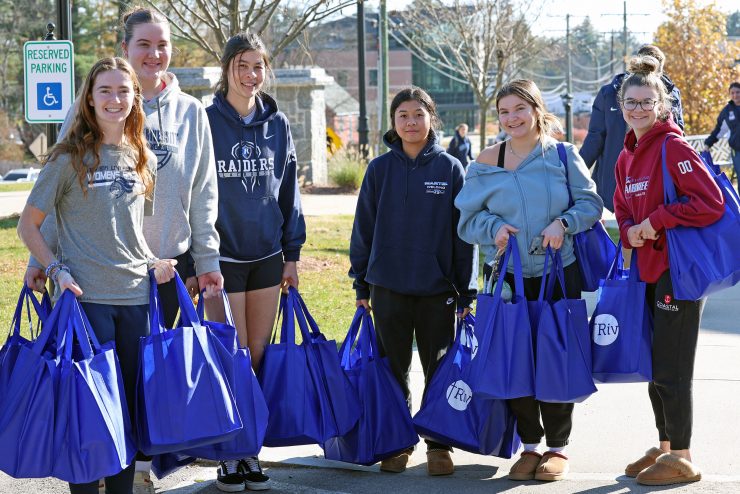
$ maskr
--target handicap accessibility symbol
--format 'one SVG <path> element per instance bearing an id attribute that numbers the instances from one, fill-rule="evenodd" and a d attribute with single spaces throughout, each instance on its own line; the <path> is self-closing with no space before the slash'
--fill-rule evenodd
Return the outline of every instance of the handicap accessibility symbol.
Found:
<path id="1" fill-rule="evenodd" d="M 52 82 L 45 82 L 43 83 L 37 83 L 37 104 L 39 110 L 62 110 L 62 83 Z"/>

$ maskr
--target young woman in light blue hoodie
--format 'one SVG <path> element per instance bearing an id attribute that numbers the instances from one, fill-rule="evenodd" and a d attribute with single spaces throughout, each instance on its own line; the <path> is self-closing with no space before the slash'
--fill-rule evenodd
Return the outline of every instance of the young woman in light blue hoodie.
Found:
<path id="1" fill-rule="evenodd" d="M 545 258 L 536 247 L 560 249 L 565 269 L 567 298 L 580 298 L 581 283 L 573 247 L 573 235 L 590 227 L 602 216 L 603 203 L 584 163 L 573 144 L 565 143 L 568 165 L 568 174 L 574 205 L 570 208 L 566 179 L 566 169 L 560 161 L 553 133 L 563 131 L 556 116 L 547 112 L 540 92 L 534 82 L 527 80 L 515 80 L 503 86 L 496 96 L 496 106 L 502 128 L 511 138 L 487 148 L 469 165 L 465 184 L 454 202 L 461 212 L 458 230 L 460 237 L 467 242 L 480 244 L 488 262 L 493 260 L 499 251 L 506 247 L 510 235 L 517 236 L 524 277 L 524 295 L 527 300 L 537 300 L 542 278 Z M 517 428 L 525 448 L 520 458 L 510 469 L 509 478 L 513 480 L 561 480 L 568 474 L 568 460 L 564 453 L 571 432 L 573 403 L 541 403 L 532 396 L 509 400 L 510 408 L 517 418 Z M 544 434 L 549 450 L 541 455 L 537 449 Z M 504 279 L 513 287 L 512 273 L 507 272 Z M 556 286 L 554 298 L 563 298 L 560 287 Z"/>

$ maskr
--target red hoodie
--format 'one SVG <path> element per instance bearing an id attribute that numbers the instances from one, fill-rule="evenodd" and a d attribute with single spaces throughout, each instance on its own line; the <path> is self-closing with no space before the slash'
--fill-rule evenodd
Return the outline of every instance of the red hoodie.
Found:
<path id="1" fill-rule="evenodd" d="M 665 206 L 664 201 L 661 149 L 668 133 L 681 135 L 681 129 L 670 120 L 664 123 L 659 121 L 638 141 L 632 129 L 625 136 L 624 148 L 620 154 L 615 169 L 617 187 L 614 196 L 615 213 L 623 245 L 630 246 L 627 234 L 628 229 L 648 217 L 652 226 L 660 236 L 656 241 L 646 240 L 643 247 L 638 248 L 638 266 L 642 280 L 654 284 L 669 267 L 668 252 L 664 230 L 681 225 L 699 227 L 710 225 L 720 219 L 724 212 L 724 199 L 719 188 L 696 152 L 683 138 L 671 137 L 666 146 L 666 164 L 675 186 L 678 197 L 685 196 L 689 201 Z"/>

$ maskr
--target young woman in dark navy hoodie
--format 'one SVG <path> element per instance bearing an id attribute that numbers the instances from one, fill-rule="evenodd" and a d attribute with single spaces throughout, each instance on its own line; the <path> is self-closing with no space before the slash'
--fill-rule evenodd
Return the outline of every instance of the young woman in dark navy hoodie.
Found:
<path id="1" fill-rule="evenodd" d="M 392 128 L 383 138 L 390 151 L 370 161 L 359 195 L 350 246 L 351 275 L 354 279 L 357 304 L 373 310 L 379 346 L 410 403 L 409 376 L 414 335 L 427 385 L 453 337 L 456 308 L 461 318 L 467 314 L 476 292 L 477 278 L 474 267 L 474 248 L 460 239 L 455 231 L 460 215 L 453 202 L 464 181 L 464 171 L 459 161 L 443 151 L 432 128 L 439 124 L 435 104 L 423 89 L 411 87 L 399 92 L 392 101 L 390 109 Z M 427 466 L 429 475 L 446 475 L 454 472 L 449 446 L 427 441 Z M 404 472 L 412 449 L 381 462 L 381 471 Z"/>
<path id="2" fill-rule="evenodd" d="M 649 383 L 648 390 L 658 431 L 659 447 L 652 447 L 640 458 L 626 467 L 625 473 L 644 485 L 666 485 L 700 480 L 702 474 L 692 463 L 689 447 L 692 431 L 692 380 L 698 333 L 704 300 L 680 300 L 675 298 L 669 268 L 670 247 L 666 240 L 665 229 L 680 226 L 704 227 L 718 221 L 724 212 L 723 196 L 694 149 L 681 137 L 681 130 L 671 119 L 669 97 L 659 76 L 659 62 L 651 56 L 641 56 L 630 61 L 628 68 L 629 75 L 622 84 L 619 97 L 625 119 L 631 129 L 627 134 L 615 170 L 617 186 L 614 196 L 615 212 L 623 245 L 637 249 L 640 276 L 647 285 L 647 302 L 652 308 L 654 327 L 653 344 L 653 381 Z M 666 165 L 679 195 L 687 199 L 678 204 L 664 205 L 662 161 L 662 145 L 666 142 Z"/>
<path id="3" fill-rule="evenodd" d="M 206 109 L 212 131 L 218 183 L 219 206 L 216 227 L 220 237 L 220 264 L 240 343 L 249 347 L 254 371 L 258 370 L 274 323 L 281 286 L 298 286 L 297 262 L 305 239 L 305 223 L 302 213 L 297 179 L 296 154 L 287 118 L 278 109 L 275 100 L 261 90 L 269 69 L 269 61 L 264 44 L 256 34 L 240 33 L 227 40 L 221 60 L 222 73 L 212 105 Z M 220 462 L 216 487 L 227 492 L 269 489 L 268 477 L 263 474 L 256 456 L 239 461 Z M 223 309 L 219 301 L 206 301 L 209 315 L 218 314 L 223 318 Z"/>

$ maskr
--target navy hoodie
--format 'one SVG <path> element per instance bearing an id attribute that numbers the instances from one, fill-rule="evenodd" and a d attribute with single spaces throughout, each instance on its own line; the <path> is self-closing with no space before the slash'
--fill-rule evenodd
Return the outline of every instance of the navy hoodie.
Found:
<path id="1" fill-rule="evenodd" d="M 458 307 L 468 307 L 477 293 L 477 276 L 474 259 L 474 247 L 458 238 L 456 230 L 460 214 L 453 201 L 464 184 L 464 171 L 459 161 L 445 152 L 434 135 L 415 159 L 410 159 L 403 151 L 400 138 L 390 142 L 391 131 L 383 138 L 390 151 L 372 160 L 368 166 L 358 199 L 350 247 L 350 276 L 354 278 L 357 299 L 369 299 L 369 285 L 378 285 L 402 294 L 421 296 L 429 296 L 455 291 L 458 296 Z"/>
<path id="2" fill-rule="evenodd" d="M 222 93 L 217 93 L 211 106 L 206 109 L 212 131 L 218 183 L 219 204 L 216 228 L 220 236 L 220 253 L 222 257 L 239 261 L 255 261 L 283 251 L 284 261 L 299 261 L 301 248 L 306 237 L 297 178 L 296 154 L 287 118 L 278 108 L 274 99 L 262 92 L 256 99 L 256 108 L 253 120 L 246 125 Z"/>

